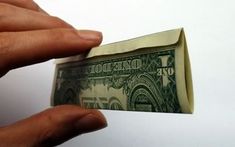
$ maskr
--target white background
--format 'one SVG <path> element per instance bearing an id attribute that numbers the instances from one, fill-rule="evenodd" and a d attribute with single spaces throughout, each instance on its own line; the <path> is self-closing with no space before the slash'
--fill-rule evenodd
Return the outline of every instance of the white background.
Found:
<path id="1" fill-rule="evenodd" d="M 104 36 L 104 44 L 131 38 L 143 35 L 180 27 L 184 27 L 188 44 L 191 61 L 194 85 L 195 111 L 193 115 L 177 114 L 151 113 L 128 112 L 102 111 L 107 118 L 109 126 L 103 130 L 80 136 L 60 146 L 63 147 L 90 147 L 94 146 L 125 147 L 173 147 L 235 147 L 235 141 L 235 64 L 234 30 L 235 24 L 235 2 L 232 0 L 198 0 L 193 1 L 185 0 L 103 0 L 96 1 L 92 0 L 50 0 L 36 0 L 40 5 L 51 14 L 62 18 L 76 27 L 83 29 L 94 29 L 102 31 Z M 0 79 L 0 125 L 5 125 L 26 117 L 43 110 L 49 106 L 51 88 L 54 70 L 54 66 L 51 60 L 48 62 L 12 71 L 4 77 Z"/>

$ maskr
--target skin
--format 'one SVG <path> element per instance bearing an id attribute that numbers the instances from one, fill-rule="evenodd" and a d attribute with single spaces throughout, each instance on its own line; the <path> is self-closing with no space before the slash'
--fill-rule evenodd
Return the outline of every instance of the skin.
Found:
<path id="1" fill-rule="evenodd" d="M 81 53 L 87 51 L 93 47 L 98 46 L 102 40 L 102 35 L 100 32 L 88 30 L 77 30 L 67 23 L 59 18 L 51 16 L 43 10 L 32 0 L 0 0 L 0 77 L 4 76 L 9 71 L 13 69 L 49 60 L 53 58 L 64 57 Z M 102 113 L 97 110 L 84 109 L 77 106 L 68 105 L 64 105 L 48 109 L 40 113 L 20 121 L 8 126 L 0 127 L 0 147 L 49 147 L 58 145 L 78 135 L 89 132 L 98 130 L 107 126 L 107 123 Z"/>

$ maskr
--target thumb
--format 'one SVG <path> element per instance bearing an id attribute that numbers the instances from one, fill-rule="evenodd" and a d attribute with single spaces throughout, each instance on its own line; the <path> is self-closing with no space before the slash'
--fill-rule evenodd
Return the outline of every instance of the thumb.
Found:
<path id="1" fill-rule="evenodd" d="M 23 146 L 32 147 L 48 147 L 55 146 L 64 142 L 80 134 L 98 130 L 107 126 L 106 120 L 100 111 L 94 110 L 83 109 L 77 106 L 67 105 L 59 106 L 51 108 L 31 117 L 16 123 L 16 124 L 6 127 L 0 129 L 0 141 L 1 139 L 0 146 L 23 147 Z"/>

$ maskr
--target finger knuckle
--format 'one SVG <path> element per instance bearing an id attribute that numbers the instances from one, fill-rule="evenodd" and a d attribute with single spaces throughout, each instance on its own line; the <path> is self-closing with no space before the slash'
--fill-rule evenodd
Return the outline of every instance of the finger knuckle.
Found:
<path id="1" fill-rule="evenodd" d="M 16 1 L 20 2 L 24 4 L 28 4 L 33 2 L 33 0 L 18 0 Z"/>
<path id="2" fill-rule="evenodd" d="M 47 121 L 48 125 L 52 125 L 52 126 L 60 124 L 58 123 L 61 122 L 60 117 L 56 117 L 58 116 L 53 113 L 54 112 L 53 109 L 50 108 L 50 109 L 45 110 L 42 114 L 41 112 L 42 119 L 45 120 L 46 123 Z"/>
<path id="3" fill-rule="evenodd" d="M 61 40 L 61 39 L 64 35 L 63 31 L 59 29 L 50 29 L 52 30 L 48 30 L 46 35 L 50 38 L 52 39 L 50 40 Z"/>
<path id="4" fill-rule="evenodd" d="M 55 30 L 51 30 L 50 33 L 51 39 L 59 41 L 63 41 L 61 42 L 65 41 L 74 40 L 74 39 L 77 35 L 75 30 L 71 29 L 53 29 Z"/>
<path id="5" fill-rule="evenodd" d="M 19 3 L 24 4 L 28 2 L 30 0 L 15 0 L 16 3 Z"/>
<path id="6" fill-rule="evenodd" d="M 46 138 L 50 138 L 48 137 L 52 136 L 53 129 L 51 128 L 54 128 L 58 121 L 52 114 L 50 111 L 50 109 L 47 110 L 43 112 L 45 113 L 42 113 L 39 115 L 40 119 L 44 121 L 45 122 L 41 128 L 42 128 L 44 129 L 40 131 L 43 133 L 39 134 L 38 138 L 42 138 L 40 139 Z"/>
<path id="7" fill-rule="evenodd" d="M 55 26 L 62 27 L 62 28 L 64 27 L 68 28 L 66 27 L 71 27 L 71 26 L 61 19 L 55 16 L 51 16 L 51 21 Z"/>
<path id="8" fill-rule="evenodd" d="M 1 56 L 0 61 L 0 71 L 8 70 L 7 68 L 9 64 L 9 62 L 8 58 L 11 51 L 12 38 L 11 40 L 6 33 L 1 33 L 0 36 L 0 58 Z"/>
<path id="9" fill-rule="evenodd" d="M 39 8 L 39 6 L 32 0 L 14 0 L 14 3 L 19 6 L 30 9 L 34 10 L 38 10 Z"/>
<path id="10" fill-rule="evenodd" d="M 8 53 L 10 50 L 10 44 L 12 43 L 10 38 L 12 38 L 5 33 L 1 33 L 0 36 L 0 55 L 2 56 L 8 54 Z"/>
<path id="11" fill-rule="evenodd" d="M 11 5 L 5 3 L 1 3 L 0 1 L 0 17 L 5 16 L 11 12 L 13 11 L 11 10 L 13 10 Z"/>

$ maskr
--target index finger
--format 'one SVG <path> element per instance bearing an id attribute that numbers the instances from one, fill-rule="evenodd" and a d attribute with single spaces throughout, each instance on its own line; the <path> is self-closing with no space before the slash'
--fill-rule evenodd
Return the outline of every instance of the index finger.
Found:
<path id="1" fill-rule="evenodd" d="M 79 30 L 79 31 L 72 29 L 50 29 L 48 30 L 29 31 L 23 32 L 16 32 L 12 33 L 10 32 L 4 33 L 0 33 L 0 41 L 1 45 L 0 56 L 1 54 L 0 63 L 0 74 L 6 73 L 8 70 L 45 61 L 53 58 L 64 57 L 78 54 L 87 51 L 93 47 L 97 46 L 101 43 L 102 39 L 102 35 L 100 32 L 84 30 Z"/>

